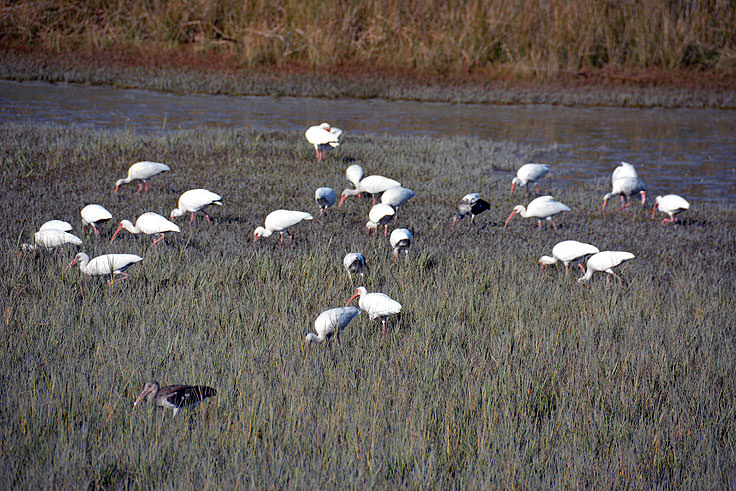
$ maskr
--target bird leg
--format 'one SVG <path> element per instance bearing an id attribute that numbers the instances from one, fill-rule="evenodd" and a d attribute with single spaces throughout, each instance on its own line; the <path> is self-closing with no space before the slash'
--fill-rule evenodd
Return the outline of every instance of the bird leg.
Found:
<path id="1" fill-rule="evenodd" d="M 370 195 L 372 196 L 372 203 L 374 207 L 376 204 L 376 198 L 375 194 Z"/>
<path id="2" fill-rule="evenodd" d="M 568 264 L 565 264 L 565 273 L 564 277 L 567 277 L 568 273 Z"/>
<path id="3" fill-rule="evenodd" d="M 326 209 L 327 208 L 321 208 L 320 214 L 321 216 L 325 215 Z"/>
<path id="4" fill-rule="evenodd" d="M 408 254 L 408 250 L 409 249 L 405 250 L 405 261 L 408 265 L 409 259 Z"/>
<path id="5" fill-rule="evenodd" d="M 191 212 L 190 215 L 190 223 L 193 223 L 194 219 L 194 212 Z"/>
<path id="6" fill-rule="evenodd" d="M 145 181 L 143 181 L 143 182 L 145 186 L 145 192 L 147 193 L 149 190 L 149 186 L 147 182 Z"/>
<path id="7" fill-rule="evenodd" d="M 279 232 L 280 236 L 280 244 L 283 244 L 283 232 Z"/>
<path id="8" fill-rule="evenodd" d="M 99 237 L 99 231 L 93 222 L 91 225 L 95 233 L 95 235 L 98 235 Z"/>
<path id="9" fill-rule="evenodd" d="M 542 221 L 540 218 L 538 221 L 538 228 L 542 228 Z"/>
<path id="10" fill-rule="evenodd" d="M 152 244 L 152 246 L 154 246 L 158 243 L 163 240 L 165 236 L 164 233 L 161 233 L 159 238 L 155 239 Z"/>
<path id="11" fill-rule="evenodd" d="M 290 243 L 290 248 L 293 248 L 293 234 L 289 233 Z"/>
<path id="12" fill-rule="evenodd" d="M 207 213 L 203 210 L 203 214 L 204 214 L 207 221 L 210 226 L 210 228 L 212 224 L 210 218 Z"/>
<path id="13" fill-rule="evenodd" d="M 578 263 L 578 265 L 580 268 L 583 274 L 585 274 L 585 269 L 582 263 Z"/>
<path id="14" fill-rule="evenodd" d="M 536 192 L 538 196 L 540 193 L 540 188 L 538 184 L 536 186 Z"/>
<path id="15" fill-rule="evenodd" d="M 385 336 L 386 328 L 386 319 L 384 316 L 381 320 L 382 324 L 382 338 L 386 337 Z"/>
<path id="16" fill-rule="evenodd" d="M 388 227 L 387 223 L 384 227 L 385 227 L 384 231 L 384 235 L 385 237 L 388 236 L 388 232 L 387 231 Z"/>
<path id="17" fill-rule="evenodd" d="M 554 229 L 555 229 L 556 231 L 557 227 L 553 219 L 551 218 L 553 217 L 549 217 L 549 220 L 552 224 Z"/>
<path id="18" fill-rule="evenodd" d="M 141 181 L 139 181 L 139 186 L 137 190 L 134 194 L 137 194 L 142 191 L 143 187 L 143 182 Z"/>

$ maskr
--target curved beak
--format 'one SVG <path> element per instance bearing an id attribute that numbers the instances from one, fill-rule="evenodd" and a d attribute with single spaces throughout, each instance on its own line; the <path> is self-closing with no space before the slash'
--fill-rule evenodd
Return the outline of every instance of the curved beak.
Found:
<path id="1" fill-rule="evenodd" d="M 258 240 L 259 236 L 260 235 L 254 235 L 253 243 L 254 243 Z"/>
<path id="2" fill-rule="evenodd" d="M 654 202 L 656 203 L 654 204 L 651 218 L 654 219 L 655 213 L 658 208 L 658 203 Z"/>
<path id="3" fill-rule="evenodd" d="M 340 208 L 343 204 L 347 196 L 343 194 L 341 197 L 340 201 L 338 205 L 338 208 Z"/>
<path id="4" fill-rule="evenodd" d="M 356 291 L 353 295 L 348 301 L 345 306 L 347 307 L 352 301 L 354 299 L 358 296 L 359 296 L 359 293 Z"/>
<path id="5" fill-rule="evenodd" d="M 111 241 L 110 239 L 110 244 L 112 244 L 112 243 L 118 234 L 122 229 L 123 228 L 122 224 L 118 226 L 118 227 L 112 236 Z"/>
<path id="6" fill-rule="evenodd" d="M 455 229 L 454 228 L 459 219 L 457 215 L 456 215 L 453 220 L 453 222 L 451 228 L 451 229 Z"/>
<path id="7" fill-rule="evenodd" d="M 141 392 L 141 393 L 134 402 L 133 409 L 134 410 L 135 408 L 144 398 L 146 396 L 151 392 L 151 389 L 149 389 Z"/>
<path id="8" fill-rule="evenodd" d="M 506 220 L 504 224 L 504 228 L 506 228 L 508 223 L 510 220 L 517 212 L 515 210 L 511 212 L 511 213 Z"/>
<path id="9" fill-rule="evenodd" d="M 641 196 L 641 203 L 642 207 L 644 207 L 646 202 L 646 199 L 647 191 L 642 191 L 640 192 Z"/>
<path id="10" fill-rule="evenodd" d="M 516 182 L 512 182 L 512 185 L 510 194 L 514 194 L 513 193 L 517 185 L 517 183 Z"/>
<path id="11" fill-rule="evenodd" d="M 118 192 L 119 186 L 120 185 L 116 185 L 114 191 L 116 193 Z"/>
<path id="12" fill-rule="evenodd" d="M 75 256 L 75 259 L 65 268 L 64 272 L 65 272 L 69 269 L 76 264 L 77 264 L 78 260 Z"/>
<path id="13" fill-rule="evenodd" d="M 602 208 L 602 212 L 605 212 L 606 204 L 607 206 L 608 197 L 604 197 L 603 202 Z"/>

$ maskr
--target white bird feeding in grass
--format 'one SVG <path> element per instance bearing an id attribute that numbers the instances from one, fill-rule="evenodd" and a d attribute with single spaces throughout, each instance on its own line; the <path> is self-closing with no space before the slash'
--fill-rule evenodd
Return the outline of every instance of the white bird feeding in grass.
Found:
<path id="1" fill-rule="evenodd" d="M 369 220 L 365 226 L 369 233 L 382 225 L 384 226 L 384 235 L 387 236 L 388 222 L 394 218 L 395 214 L 395 210 L 390 206 L 382 203 L 378 203 L 372 207 L 369 213 Z"/>
<path id="2" fill-rule="evenodd" d="M 283 243 L 283 234 L 287 232 L 290 228 L 305 220 L 312 220 L 313 216 L 306 212 L 280 209 L 270 213 L 266 218 L 264 222 L 264 227 L 259 226 L 254 231 L 254 243 L 261 237 L 269 237 L 275 232 L 280 233 L 280 242 Z M 293 235 L 289 232 L 290 243 L 293 247 Z"/>
<path id="3" fill-rule="evenodd" d="M 40 226 L 39 231 L 50 230 L 60 230 L 64 232 L 71 232 L 73 229 L 72 225 L 65 221 L 53 219 L 48 221 L 44 223 Z"/>
<path id="4" fill-rule="evenodd" d="M 382 293 L 374 292 L 368 294 L 366 288 L 362 287 L 358 287 L 353 295 L 346 304 L 347 307 L 354 298 L 359 297 L 359 305 L 362 310 L 368 313 L 371 320 L 380 318 L 382 325 L 382 336 L 385 336 L 386 324 L 386 317 L 400 313 L 402 307 L 401 304 Z"/>
<path id="5" fill-rule="evenodd" d="M 134 410 L 145 398 L 149 404 L 173 410 L 173 416 L 176 416 L 180 409 L 191 408 L 195 406 L 207 397 L 211 397 L 216 395 L 216 389 L 207 386 L 173 385 L 161 388 L 158 382 L 153 381 L 145 384 L 144 389 L 137 398 L 133 405 Z"/>
<path id="6" fill-rule="evenodd" d="M 584 282 L 590 280 L 594 272 L 598 271 L 608 273 L 607 282 L 610 281 L 610 275 L 619 280 L 620 285 L 624 282 L 612 269 L 626 261 L 633 259 L 635 255 L 629 252 L 623 251 L 603 251 L 593 255 L 588 259 L 586 264 L 587 268 L 585 275 L 578 279 L 578 282 Z"/>
<path id="7" fill-rule="evenodd" d="M 324 152 L 332 149 L 340 145 L 339 139 L 342 133 L 341 129 L 332 126 L 328 123 L 324 122 L 316 126 L 312 126 L 305 131 L 305 136 L 309 143 L 313 145 L 315 149 L 317 161 L 321 162 Z"/>
<path id="8" fill-rule="evenodd" d="M 361 280 L 364 276 L 364 270 L 366 266 L 365 258 L 362 254 L 353 252 L 346 254 L 343 260 L 343 265 L 352 283 L 352 274 L 361 274 Z"/>
<path id="9" fill-rule="evenodd" d="M 470 225 L 474 224 L 474 217 L 479 214 L 489 209 L 490 209 L 490 204 L 481 198 L 479 193 L 469 193 L 463 197 L 457 207 L 458 211 L 453 220 L 452 226 L 453 230 L 458 221 L 469 215 L 471 216 Z"/>
<path id="10" fill-rule="evenodd" d="M 102 206 L 98 204 L 89 204 L 81 209 L 80 213 L 82 220 L 82 230 L 85 234 L 87 225 L 90 225 L 93 229 L 96 235 L 99 235 L 99 231 L 96 225 L 99 223 L 112 219 L 112 214 Z"/>
<path id="11" fill-rule="evenodd" d="M 134 226 L 129 220 L 122 220 L 111 238 L 110 243 L 112 243 L 120 231 L 124 229 L 131 233 L 136 234 L 143 233 L 149 235 L 154 235 L 159 234 L 159 237 L 154 240 L 152 244 L 154 246 L 165 238 L 165 232 L 180 232 L 180 228 L 175 224 L 159 214 L 152 212 L 146 212 L 138 217 Z"/>
<path id="12" fill-rule="evenodd" d="M 400 252 L 403 251 L 405 254 L 405 259 L 408 264 L 408 252 L 412 242 L 413 235 L 407 228 L 400 228 L 392 231 L 390 238 L 390 243 L 393 250 L 393 259 L 396 261 Z"/>
<path id="13" fill-rule="evenodd" d="M 360 314 L 360 309 L 353 307 L 337 307 L 322 312 L 314 321 L 314 327 L 317 334 L 308 333 L 305 340 L 308 346 L 320 343 L 325 340 L 334 336 L 337 344 L 340 344 L 340 337 L 343 330 L 350 322 L 355 317 Z"/>
<path id="14" fill-rule="evenodd" d="M 599 249 L 593 245 L 572 240 L 558 242 L 552 249 L 552 256 L 542 256 L 539 260 L 543 273 L 547 266 L 557 263 L 558 261 L 563 262 L 565 269 L 565 278 L 568 274 L 568 267 L 569 263 L 578 264 L 584 274 L 585 269 L 579 261 L 587 255 L 598 253 Z"/>
<path id="15" fill-rule="evenodd" d="M 357 164 L 353 164 L 346 168 L 345 175 L 347 180 L 352 183 L 356 190 L 357 189 L 361 180 L 365 177 L 365 172 L 362 166 Z"/>
<path id="16" fill-rule="evenodd" d="M 172 210 L 170 216 L 170 220 L 190 212 L 190 222 L 194 221 L 194 213 L 201 211 L 211 226 L 211 221 L 209 216 L 203 208 L 212 205 L 223 206 L 221 196 L 206 189 L 193 189 L 185 192 L 179 197 L 178 203 L 178 207 Z"/>
<path id="17" fill-rule="evenodd" d="M 522 205 L 517 205 L 513 210 L 506 220 L 504 227 L 506 228 L 509 221 L 516 213 L 525 218 L 532 217 L 538 219 L 538 227 L 541 228 L 543 219 L 551 222 L 555 229 L 556 225 L 552 218 L 560 213 L 571 210 L 568 206 L 556 200 L 551 196 L 541 196 L 530 202 L 526 208 Z"/>
<path id="18" fill-rule="evenodd" d="M 608 200 L 614 196 L 619 195 L 621 199 L 621 209 L 630 207 L 630 197 L 636 194 L 640 194 L 642 206 L 644 206 L 646 201 L 647 187 L 638 176 L 634 166 L 625 162 L 622 162 L 613 172 L 611 177 L 612 187 L 612 191 L 603 196 L 603 202 L 602 211 L 605 211 Z"/>
<path id="19" fill-rule="evenodd" d="M 24 251 L 31 251 L 39 249 L 49 250 L 67 245 L 82 245 L 82 240 L 72 234 L 62 230 L 50 229 L 46 229 L 38 231 L 34 235 L 34 244 L 26 243 L 21 246 Z"/>
<path id="20" fill-rule="evenodd" d="M 326 213 L 327 208 L 333 205 L 336 201 L 336 195 L 335 191 L 331 188 L 327 187 L 318 187 L 315 192 L 315 200 L 317 204 L 320 208 L 320 214 L 323 215 Z"/>
<path id="21" fill-rule="evenodd" d="M 397 186 L 385 190 L 381 196 L 381 203 L 391 206 L 396 210 L 408 200 L 415 196 L 415 192 L 407 188 Z"/>
<path id="22" fill-rule="evenodd" d="M 114 192 L 117 192 L 120 186 L 131 182 L 135 180 L 139 180 L 139 185 L 137 190 L 134 194 L 141 192 L 145 188 L 145 192 L 148 192 L 149 188 L 147 180 L 156 175 L 170 170 L 169 166 L 162 163 L 146 161 L 143 161 L 132 164 L 129 168 L 127 177 L 123 179 L 119 179 L 116 183 Z"/>
<path id="23" fill-rule="evenodd" d="M 672 194 L 662 196 L 656 196 L 651 218 L 653 219 L 658 208 L 662 212 L 668 214 L 669 218 L 663 219 L 662 224 L 672 223 L 676 228 L 677 220 L 677 215 L 689 209 L 690 206 L 688 201 L 678 195 Z"/>
<path id="24" fill-rule="evenodd" d="M 80 270 L 87 275 L 110 275 L 108 285 L 112 288 L 114 275 L 121 275 L 121 279 L 127 279 L 127 274 L 123 272 L 134 264 L 142 260 L 142 257 L 132 254 L 107 254 L 96 257 L 91 261 L 86 253 L 78 253 L 73 260 L 64 271 L 66 271 L 76 264 L 79 264 Z"/>
<path id="25" fill-rule="evenodd" d="M 378 175 L 372 175 L 366 177 L 359 181 L 355 189 L 345 188 L 341 194 L 341 198 L 338 207 L 341 207 L 347 197 L 359 195 L 364 192 L 371 194 L 373 199 L 373 205 L 376 205 L 376 195 L 382 193 L 388 189 L 401 186 L 401 183 L 392 179 Z"/>
<path id="26" fill-rule="evenodd" d="M 529 191 L 529 183 L 535 183 L 537 195 L 540 192 L 538 182 L 540 180 L 549 172 L 550 166 L 546 164 L 528 163 L 521 166 L 517 171 L 517 175 L 512 180 L 511 194 L 513 193 L 517 185 L 524 186 L 526 187 L 525 197 Z"/>

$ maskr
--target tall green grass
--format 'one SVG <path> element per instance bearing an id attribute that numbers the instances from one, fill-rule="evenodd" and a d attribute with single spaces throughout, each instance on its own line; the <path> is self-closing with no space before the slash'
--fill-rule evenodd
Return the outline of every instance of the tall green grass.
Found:
<path id="1" fill-rule="evenodd" d="M 736 9 L 731 1 L 641 1 L 569 0 L 561 2 L 534 0 L 467 0 L 450 4 L 439 0 L 334 2 L 306 1 L 207 1 L 132 2 L 32 1 L 3 2 L 0 24 L 3 42 L 35 44 L 62 51 L 72 48 L 105 48 L 130 45 L 175 46 L 191 44 L 204 51 L 224 51 L 232 53 L 237 61 L 248 65 L 303 64 L 315 68 L 358 65 L 433 73 L 440 73 L 510 67 L 513 71 L 541 76 L 589 68 L 709 68 L 733 74 L 736 51 Z"/>
<path id="2" fill-rule="evenodd" d="M 0 128 L 1 243 L 4 250 L 0 278 L 1 318 L 0 479 L 5 487 L 322 487 L 669 487 L 710 488 L 734 485 L 735 322 L 733 233 L 736 217 L 733 207 L 703 207 L 695 201 L 677 229 L 663 226 L 639 208 L 600 215 L 600 201 L 610 182 L 604 175 L 581 188 L 543 186 L 573 209 L 558 219 L 559 230 L 538 230 L 533 222 L 514 218 L 505 231 L 502 223 L 515 204 L 528 200 L 508 194 L 513 170 L 540 149 L 478 139 L 346 135 L 344 144 L 319 165 L 302 134 L 215 130 L 142 136 L 130 133 L 6 124 Z M 130 252 L 145 257 L 111 292 L 102 280 L 63 270 L 76 251 L 22 255 L 19 245 L 47 218 L 69 219 L 79 232 L 78 210 L 89 201 L 104 204 L 118 220 L 152 210 L 167 215 L 183 190 L 200 186 L 222 194 L 225 206 L 212 211 L 212 229 L 200 218 L 152 250 L 150 237 L 123 236 L 108 244 L 114 225 L 103 226 L 102 236 L 84 238 L 87 253 Z M 411 228 L 415 238 L 408 263 L 393 264 L 388 240 L 364 233 L 369 201 L 355 199 L 319 218 L 312 194 L 317 186 L 346 187 L 344 167 L 357 161 L 371 173 L 391 176 L 417 192 L 391 225 Z M 355 289 L 340 265 L 344 253 L 363 251 L 371 267 L 364 284 L 401 302 L 404 310 L 383 339 L 364 313 L 350 323 L 339 346 L 304 347 L 303 340 L 320 311 L 344 304 Z M 620 269 L 627 285 L 609 284 L 601 276 L 583 285 L 556 269 L 541 275 L 536 263 L 559 239 L 587 240 L 603 249 L 628 249 L 638 257 Z M 148 405 L 132 411 L 132 402 L 147 380 L 213 385 L 219 393 L 195 410 L 176 417 Z M 279 207 L 312 211 L 316 220 L 296 227 L 294 249 L 280 246 L 274 237 L 252 244 L 252 230 Z M 143 158 L 169 163 L 172 172 L 153 178 L 149 195 L 133 195 L 134 187 L 111 192 L 130 164 Z M 450 231 L 455 204 L 466 192 L 481 192 L 493 205 L 470 229 L 466 220 Z"/>

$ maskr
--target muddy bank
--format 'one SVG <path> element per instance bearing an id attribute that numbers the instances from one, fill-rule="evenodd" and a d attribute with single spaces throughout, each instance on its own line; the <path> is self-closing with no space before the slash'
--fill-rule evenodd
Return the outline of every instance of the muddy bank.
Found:
<path id="1" fill-rule="evenodd" d="M 183 93 L 238 95 L 259 95 L 334 98 L 376 98 L 436 102 L 514 104 L 537 104 L 630 107 L 695 108 L 736 109 L 736 79 L 720 77 L 704 72 L 677 72 L 615 73 L 604 71 L 557 75 L 543 80 L 529 76 L 499 72 L 481 74 L 473 73 L 423 77 L 414 73 L 397 72 L 391 73 L 374 71 L 367 67 L 344 67 L 321 73 L 297 65 L 256 69 L 239 66 L 226 56 L 204 55 L 184 50 L 150 53 L 139 50 L 119 50 L 55 53 L 0 47 L 0 78 L 19 81 L 30 80 L 95 84 Z"/>

